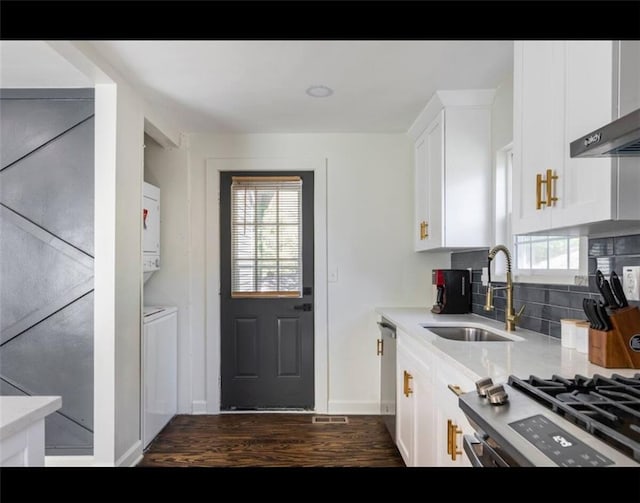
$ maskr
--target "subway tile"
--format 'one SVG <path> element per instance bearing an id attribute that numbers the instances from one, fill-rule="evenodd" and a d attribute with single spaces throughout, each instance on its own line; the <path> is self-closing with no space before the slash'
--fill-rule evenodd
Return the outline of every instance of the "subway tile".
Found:
<path id="1" fill-rule="evenodd" d="M 595 239 L 589 239 L 588 250 L 588 256 L 593 257 L 613 255 L 614 253 L 613 238 L 599 238 Z"/>
<path id="2" fill-rule="evenodd" d="M 588 286 L 576 285 L 570 285 L 569 287 L 569 291 L 572 292 L 577 292 L 582 293 L 586 295 L 590 292 L 590 290 Z"/>
<path id="3" fill-rule="evenodd" d="M 567 308 L 560 307 L 548 305 L 544 305 L 542 311 L 542 318 L 551 321 L 558 321 L 563 318 L 567 318 L 569 317 Z"/>
<path id="4" fill-rule="evenodd" d="M 560 337 L 560 319 L 565 318 L 586 319 L 581 305 L 583 298 L 602 299 L 595 282 L 595 271 L 599 269 L 607 276 L 614 270 L 621 276 L 623 266 L 640 266 L 640 234 L 626 236 L 589 239 L 588 286 L 527 283 L 514 283 L 514 307 L 517 311 L 522 305 L 526 306 L 520 323 L 522 327 L 555 337 Z M 481 268 L 486 266 L 486 251 L 475 251 L 452 254 L 452 268 L 474 268 L 472 275 L 472 312 L 487 318 L 504 322 L 506 303 L 506 290 L 498 290 L 494 292 L 494 311 L 484 311 L 484 307 L 486 287 L 481 284 Z M 640 307 L 640 301 L 630 301 L 629 304 Z M 494 285 L 504 286 L 502 282 Z"/>
<path id="5" fill-rule="evenodd" d="M 529 317 L 542 318 L 542 315 L 544 304 L 540 304 L 532 303 L 521 302 L 516 300 L 514 307 L 517 312 L 523 304 L 525 307 L 523 314 Z"/>
<path id="6" fill-rule="evenodd" d="M 640 234 L 634 234 L 636 235 L 621 236 L 613 238 L 614 248 L 613 255 L 629 255 L 640 254 Z"/>
<path id="7" fill-rule="evenodd" d="M 587 321 L 586 316 L 580 305 L 580 309 L 571 309 L 571 308 L 567 310 L 567 317 L 573 319 L 577 319 L 585 321 Z M 559 323 L 559 320 L 550 320 L 553 321 L 558 321 Z"/>
<path id="8" fill-rule="evenodd" d="M 488 249 L 484 250 L 451 253 L 451 269 L 465 269 L 470 267 L 474 269 L 480 269 L 487 266 L 487 261 Z"/>
<path id="9" fill-rule="evenodd" d="M 525 288 L 543 290 L 553 289 L 560 290 L 568 290 L 570 285 L 554 284 L 549 284 L 527 283 L 518 283 L 521 285 L 525 287 Z"/>
<path id="10" fill-rule="evenodd" d="M 520 317 L 519 325 L 520 327 L 540 333 L 546 334 L 548 329 L 548 322 L 542 319 L 525 316 Z"/>
<path id="11" fill-rule="evenodd" d="M 506 298 L 506 290 L 502 289 L 495 289 L 494 291 L 493 289 L 494 298 Z M 496 286 L 498 285 L 493 285 Z"/>
<path id="12" fill-rule="evenodd" d="M 584 297 L 589 297 L 588 292 L 581 293 L 579 292 L 565 292 L 550 290 L 549 293 L 549 298 L 548 305 L 577 309 L 581 309 L 582 305 L 582 301 Z"/>
<path id="13" fill-rule="evenodd" d="M 549 335 L 555 338 L 560 338 L 561 336 L 561 325 L 558 321 L 558 323 L 554 322 L 549 322 L 548 336 Z"/>
<path id="14" fill-rule="evenodd" d="M 497 309 L 501 310 L 505 310 L 506 308 L 506 298 L 494 297 L 494 307 Z"/>
<path id="15" fill-rule="evenodd" d="M 534 289 L 523 286 L 514 290 L 514 296 L 515 298 L 524 302 L 548 303 L 548 290 L 538 289 Z"/>
<path id="16" fill-rule="evenodd" d="M 628 266 L 640 266 L 640 255 L 633 256 L 618 256 L 613 258 L 613 265 L 612 270 L 615 270 L 618 275 L 621 276 L 623 267 Z"/>

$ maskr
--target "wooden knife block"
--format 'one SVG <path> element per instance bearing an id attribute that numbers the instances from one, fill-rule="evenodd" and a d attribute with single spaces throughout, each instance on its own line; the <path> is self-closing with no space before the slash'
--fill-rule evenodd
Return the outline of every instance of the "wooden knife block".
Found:
<path id="1" fill-rule="evenodd" d="M 637 307 L 633 306 L 616 310 L 609 316 L 613 327 L 611 331 L 604 331 L 589 329 L 589 341 L 588 358 L 591 363 L 608 368 L 640 368 L 640 311 Z"/>

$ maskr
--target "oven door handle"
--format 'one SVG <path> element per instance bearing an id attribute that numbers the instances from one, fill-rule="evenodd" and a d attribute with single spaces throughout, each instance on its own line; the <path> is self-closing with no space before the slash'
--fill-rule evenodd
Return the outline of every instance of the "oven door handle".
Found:
<path id="1" fill-rule="evenodd" d="M 477 434 L 477 433 L 472 436 L 467 434 L 463 436 L 463 447 L 473 467 L 489 467 L 493 466 L 504 467 L 509 467 L 508 463 L 504 461 L 500 455 L 483 439 Z M 491 465 L 482 460 L 487 460 L 487 459 L 491 461 Z"/>

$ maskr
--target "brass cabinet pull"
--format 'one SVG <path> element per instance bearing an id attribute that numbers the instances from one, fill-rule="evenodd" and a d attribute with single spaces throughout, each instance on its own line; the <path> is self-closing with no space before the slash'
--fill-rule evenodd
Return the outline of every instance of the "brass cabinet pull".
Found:
<path id="1" fill-rule="evenodd" d="M 410 386 L 409 382 L 412 378 L 411 374 L 409 374 L 405 369 L 404 374 L 404 381 L 403 392 L 406 397 L 410 397 L 408 396 L 413 393 L 413 391 Z"/>
<path id="2" fill-rule="evenodd" d="M 547 200 L 542 200 L 542 184 L 547 184 L 547 181 L 542 179 L 542 174 L 537 173 L 536 176 L 536 210 L 541 210 L 542 206 L 547 204 Z"/>
<path id="3" fill-rule="evenodd" d="M 428 236 L 428 224 L 425 220 L 420 223 L 420 240 L 425 240 Z"/>
<path id="4" fill-rule="evenodd" d="M 463 392 L 461 388 L 457 385 L 453 385 L 449 384 L 448 387 L 452 392 L 458 396 L 462 394 L 463 394 Z"/>
<path id="5" fill-rule="evenodd" d="M 556 191 L 555 192 L 556 180 L 558 179 L 558 175 L 554 175 L 552 169 L 546 169 L 546 200 L 547 204 L 551 206 L 555 206 L 555 202 L 559 199 L 553 195 Z"/>
<path id="6" fill-rule="evenodd" d="M 377 342 L 377 354 L 378 356 L 383 355 L 383 341 L 382 339 L 378 339 Z"/>
<path id="7" fill-rule="evenodd" d="M 458 451 L 457 439 L 457 435 L 463 433 L 458 427 L 452 420 L 448 419 L 447 422 L 447 452 L 451 457 L 452 460 L 455 461 L 457 456 L 462 454 L 462 451 Z"/>

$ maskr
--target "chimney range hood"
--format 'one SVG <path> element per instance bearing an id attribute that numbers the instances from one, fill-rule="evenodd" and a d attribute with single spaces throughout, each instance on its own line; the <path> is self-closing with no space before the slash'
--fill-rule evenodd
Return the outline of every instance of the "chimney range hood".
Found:
<path id="1" fill-rule="evenodd" d="M 640 40 L 623 40 L 613 42 L 613 51 L 612 100 L 613 108 L 610 122 L 570 142 L 570 157 L 574 158 L 603 157 L 613 158 L 632 157 L 640 157 Z M 632 165 L 637 166 L 634 159 Z"/>
<path id="2" fill-rule="evenodd" d="M 640 156 L 640 109 L 637 109 L 586 135 L 570 142 L 570 157 L 627 157 Z"/>

